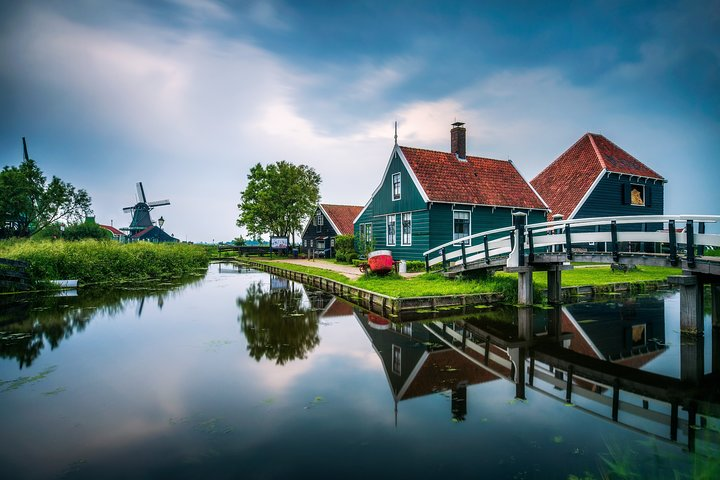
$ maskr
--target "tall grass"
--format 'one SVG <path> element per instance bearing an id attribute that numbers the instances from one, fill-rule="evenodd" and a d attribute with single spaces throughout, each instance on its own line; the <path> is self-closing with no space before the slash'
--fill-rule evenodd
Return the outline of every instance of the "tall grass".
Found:
<path id="1" fill-rule="evenodd" d="M 163 278 L 178 277 L 208 266 L 209 257 L 206 250 L 198 246 L 186 244 L 156 244 L 145 242 L 125 244 L 109 241 L 86 240 L 74 242 L 67 242 L 59 240 L 38 242 L 20 241 L 8 241 L 0 242 L 0 257 L 29 262 L 28 272 L 33 282 L 57 279 L 77 279 L 84 283 L 115 282 L 153 278 Z"/>

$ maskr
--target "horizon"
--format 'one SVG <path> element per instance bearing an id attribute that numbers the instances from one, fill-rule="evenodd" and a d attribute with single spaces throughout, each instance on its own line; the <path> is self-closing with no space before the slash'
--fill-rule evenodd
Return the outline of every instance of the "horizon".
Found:
<path id="1" fill-rule="evenodd" d="M 121 208 L 135 203 L 135 184 L 142 181 L 148 200 L 170 199 L 171 204 L 153 211 L 153 218 L 164 216 L 164 230 L 179 239 L 201 243 L 229 241 L 245 232 L 234 225 L 250 166 L 285 161 L 312 166 L 322 178 L 320 203 L 364 206 L 379 183 L 394 144 L 394 122 L 398 122 L 398 144 L 448 152 L 453 121 L 466 123 L 468 155 L 511 160 L 528 182 L 587 132 L 600 133 L 665 178 L 665 214 L 718 214 L 720 133 L 720 1 L 556 3 L 550 5 L 460 2 L 343 3 L 275 1 L 240 2 L 171 0 L 149 4 L 132 0 L 109 4 L 92 0 L 73 2 L 10 2 L 0 5 L 0 87 L 2 165 L 18 165 L 22 160 L 22 136 L 27 138 L 29 154 L 47 177 L 57 176 L 90 194 L 96 222 L 121 228 L 132 220 Z"/>

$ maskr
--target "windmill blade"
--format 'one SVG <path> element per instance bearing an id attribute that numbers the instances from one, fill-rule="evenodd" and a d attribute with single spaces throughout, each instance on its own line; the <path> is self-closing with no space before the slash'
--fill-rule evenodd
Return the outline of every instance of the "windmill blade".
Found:
<path id="1" fill-rule="evenodd" d="M 147 203 L 148 206 L 153 207 L 168 205 L 170 205 L 170 203 L 169 199 L 164 199 L 166 200 L 162 200 L 150 202 Z"/>
<path id="2" fill-rule="evenodd" d="M 22 137 L 23 147 L 23 151 L 24 155 L 23 159 L 27 161 L 29 158 L 26 141 L 25 137 Z"/>
<path id="3" fill-rule="evenodd" d="M 137 182 L 136 187 L 137 187 L 138 197 L 138 201 L 143 203 L 147 203 L 144 191 L 142 184 L 142 182 Z"/>

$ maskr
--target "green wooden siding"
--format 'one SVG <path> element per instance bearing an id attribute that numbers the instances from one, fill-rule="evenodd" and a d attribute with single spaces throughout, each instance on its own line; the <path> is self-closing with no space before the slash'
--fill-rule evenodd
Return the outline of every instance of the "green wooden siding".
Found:
<path id="1" fill-rule="evenodd" d="M 471 211 L 471 218 L 470 233 L 474 234 L 512 225 L 512 211 L 522 211 L 528 214 L 527 210 L 515 210 L 508 208 L 480 206 L 475 207 L 455 205 L 455 210 Z M 430 210 L 430 219 L 432 227 L 432 232 L 430 238 L 430 248 L 446 243 L 453 239 L 453 206 L 449 204 L 433 204 Z M 546 211 L 532 210 L 528 216 L 527 223 L 537 223 L 546 221 Z M 474 239 L 472 245 L 477 245 L 480 239 Z M 451 247 L 446 251 L 452 251 L 461 247 Z"/>
<path id="2" fill-rule="evenodd" d="M 396 152 L 390 162 L 386 177 L 382 179 L 382 184 L 373 198 L 375 215 L 404 212 L 425 209 L 426 205 L 421 195 L 410 176 L 409 172 L 405 168 L 398 154 Z M 401 175 L 401 196 L 400 200 L 392 201 L 392 175 L 399 172 Z"/>
<path id="3" fill-rule="evenodd" d="M 609 178 L 605 176 L 596 186 L 574 218 L 585 218 L 615 216 L 644 215 L 663 215 L 664 209 L 664 184 L 659 181 L 637 181 L 637 179 L 630 180 L 627 175 L 623 175 L 621 179 L 615 174 L 611 174 Z M 622 186 L 631 184 L 645 185 L 646 206 L 639 206 L 628 204 L 623 204 L 622 197 Z M 650 201 L 648 206 L 648 196 Z"/>
<path id="4" fill-rule="evenodd" d="M 617 174 L 611 174 L 602 178 L 593 190 L 574 218 L 578 219 L 585 218 L 642 215 L 664 215 L 664 184 L 659 181 L 647 180 L 638 181 L 635 177 L 632 182 L 626 174 L 620 178 Z M 642 206 L 632 205 L 628 200 L 626 204 L 623 203 L 623 189 L 632 184 L 644 185 L 646 205 Z M 617 228 L 621 231 L 626 230 L 640 230 L 644 227 L 637 225 L 628 226 L 622 225 Z M 649 224 L 646 228 L 650 231 L 661 229 L 663 224 Z M 603 231 L 608 230 L 603 227 Z"/>

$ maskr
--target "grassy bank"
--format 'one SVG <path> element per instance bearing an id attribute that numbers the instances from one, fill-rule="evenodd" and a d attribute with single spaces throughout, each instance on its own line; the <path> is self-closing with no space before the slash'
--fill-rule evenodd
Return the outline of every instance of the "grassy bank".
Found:
<path id="1" fill-rule="evenodd" d="M 450 280 L 438 274 L 424 274 L 410 278 L 404 278 L 397 275 L 382 277 L 368 275 L 352 280 L 337 272 L 317 267 L 308 267 L 280 261 L 254 260 L 290 270 L 324 277 L 357 287 L 394 297 L 402 298 L 498 292 L 503 294 L 507 302 L 512 303 L 517 300 L 517 274 L 499 272 L 486 279 L 458 279 Z M 563 286 L 602 285 L 617 283 L 640 283 L 648 281 L 663 281 L 670 275 L 680 274 L 680 269 L 660 267 L 641 267 L 626 273 L 612 272 L 609 266 L 595 266 L 587 268 L 579 268 L 563 272 L 562 277 Z M 541 271 L 534 275 L 535 298 L 540 300 L 542 290 L 547 289 L 547 276 Z"/>
<path id="2" fill-rule="evenodd" d="M 115 283 L 152 278 L 169 278 L 182 276 L 207 267 L 209 259 L 207 252 L 201 247 L 185 244 L 156 244 L 145 242 L 125 244 L 109 241 L 84 240 L 75 242 L 55 241 L 0 241 L 0 257 L 29 262 L 28 272 L 33 282 L 39 282 L 57 279 L 76 279 L 85 284 L 92 283 Z"/>

